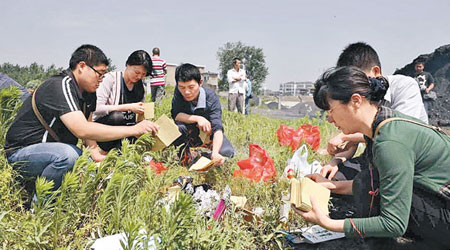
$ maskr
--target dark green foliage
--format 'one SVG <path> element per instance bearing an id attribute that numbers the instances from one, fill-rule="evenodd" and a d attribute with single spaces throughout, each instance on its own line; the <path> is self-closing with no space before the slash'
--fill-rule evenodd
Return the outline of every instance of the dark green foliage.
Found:
<path id="1" fill-rule="evenodd" d="M 0 142 L 2 146 L 5 142 L 4 140 L 7 130 L 14 119 L 15 115 L 21 106 L 22 104 L 20 98 L 22 94 L 18 88 L 14 87 L 11 87 L 0 90 L 0 123 L 2 127 L 0 130 Z"/>
<path id="2" fill-rule="evenodd" d="M 245 68 L 249 73 L 248 75 L 253 84 L 252 87 L 254 93 L 260 93 L 262 85 L 265 79 L 268 74 L 268 69 L 265 63 L 265 57 L 262 48 L 257 48 L 254 46 L 250 46 L 246 45 L 239 41 L 234 43 L 228 42 L 222 47 L 220 47 L 217 53 L 217 57 L 219 61 L 219 68 L 222 78 L 219 82 L 219 88 L 222 90 L 228 90 L 229 87 L 227 79 L 227 71 L 233 68 L 233 59 L 237 57 L 244 61 L 245 61 Z"/>
<path id="3" fill-rule="evenodd" d="M 14 65 L 10 63 L 4 63 L 0 65 L 0 72 L 6 74 L 13 79 L 22 85 L 28 87 L 37 87 L 36 80 L 39 81 L 39 84 L 51 76 L 61 72 L 64 68 L 57 68 L 54 64 L 46 68 L 42 65 L 40 65 L 35 62 L 28 66 L 24 66 Z M 33 84 L 28 84 L 31 80 Z"/>

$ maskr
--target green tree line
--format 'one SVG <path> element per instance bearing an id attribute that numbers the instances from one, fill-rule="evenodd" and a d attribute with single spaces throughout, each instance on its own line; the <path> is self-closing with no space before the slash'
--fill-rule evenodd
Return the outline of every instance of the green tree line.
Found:
<path id="1" fill-rule="evenodd" d="M 0 72 L 6 74 L 13 79 L 22 85 L 29 88 L 33 88 L 39 85 L 43 81 L 51 76 L 61 72 L 64 68 L 56 67 L 53 63 L 50 67 L 45 67 L 35 62 L 27 66 L 21 66 L 17 64 L 6 63 L 0 64 Z"/>

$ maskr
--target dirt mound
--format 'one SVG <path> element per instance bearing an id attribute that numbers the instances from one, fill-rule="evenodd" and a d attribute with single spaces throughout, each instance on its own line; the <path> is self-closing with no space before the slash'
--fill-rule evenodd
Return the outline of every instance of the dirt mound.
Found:
<path id="1" fill-rule="evenodd" d="M 420 55 L 409 64 L 400 69 L 396 70 L 393 74 L 400 74 L 414 77 L 415 73 L 414 69 L 415 63 L 419 61 L 424 62 L 425 70 L 433 75 L 436 85 L 434 89 L 437 95 L 437 99 L 434 104 L 429 115 L 431 124 L 438 124 L 438 121 L 445 122 L 450 120 L 450 44 L 437 48 L 433 53 Z"/>

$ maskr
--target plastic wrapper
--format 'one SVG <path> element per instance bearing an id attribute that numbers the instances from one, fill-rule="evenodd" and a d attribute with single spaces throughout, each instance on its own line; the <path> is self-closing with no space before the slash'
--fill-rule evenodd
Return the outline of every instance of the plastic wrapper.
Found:
<path id="1" fill-rule="evenodd" d="M 234 171 L 233 176 L 236 177 L 244 177 L 256 182 L 261 180 L 266 182 L 277 176 L 273 161 L 265 150 L 256 144 L 249 144 L 249 158 L 236 162 L 240 169 Z"/>
<path id="2" fill-rule="evenodd" d="M 279 129 L 276 132 L 278 139 L 281 144 L 286 146 L 290 146 L 293 151 L 299 148 L 302 143 L 306 143 L 310 145 L 313 150 L 317 150 L 320 144 L 321 139 L 320 135 L 320 131 L 318 126 L 314 126 L 310 124 L 303 124 L 296 130 L 284 124 L 281 124 Z"/>
<path id="3" fill-rule="evenodd" d="M 316 173 L 320 173 L 322 167 L 319 161 L 314 160 L 310 165 L 307 160 L 308 156 L 308 151 L 307 147 L 304 143 L 294 154 L 292 158 L 288 162 L 288 164 L 284 170 L 283 177 L 290 179 L 294 177 L 303 177 L 307 175 Z"/>

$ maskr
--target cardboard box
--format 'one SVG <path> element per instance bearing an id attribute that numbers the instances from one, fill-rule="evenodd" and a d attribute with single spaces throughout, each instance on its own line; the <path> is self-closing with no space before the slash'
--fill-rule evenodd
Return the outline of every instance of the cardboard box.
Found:
<path id="1" fill-rule="evenodd" d="M 291 179 L 291 197 L 290 202 L 295 205 L 295 207 L 303 211 L 310 211 L 312 208 L 310 197 L 312 195 L 314 196 L 320 208 L 324 213 L 328 214 L 329 212 L 328 208 L 328 204 L 330 197 L 330 190 L 315 182 L 307 177 L 305 177 L 299 180 L 295 179 L 296 178 Z"/>
<path id="2" fill-rule="evenodd" d="M 158 132 L 155 137 L 156 141 L 152 148 L 151 149 L 152 152 L 158 151 L 172 144 L 181 134 L 179 131 L 178 127 L 173 120 L 169 118 L 165 115 L 163 115 L 155 122 L 159 127 L 159 128 Z"/>
<path id="3" fill-rule="evenodd" d="M 137 123 L 145 119 L 148 120 L 150 120 L 154 118 L 154 102 L 149 102 L 151 103 L 144 103 L 144 114 L 142 115 L 137 114 L 136 119 L 136 121 Z"/>

